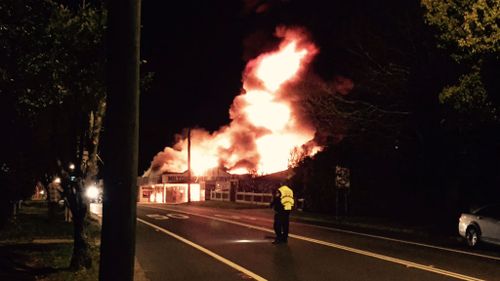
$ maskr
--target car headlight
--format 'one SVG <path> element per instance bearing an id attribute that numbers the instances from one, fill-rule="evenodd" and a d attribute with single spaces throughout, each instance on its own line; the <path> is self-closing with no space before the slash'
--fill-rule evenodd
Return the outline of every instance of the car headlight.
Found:
<path id="1" fill-rule="evenodd" d="M 91 185 L 87 187 L 86 191 L 86 195 L 89 199 L 93 199 L 94 200 L 98 198 L 99 194 L 99 190 L 96 185 Z"/>

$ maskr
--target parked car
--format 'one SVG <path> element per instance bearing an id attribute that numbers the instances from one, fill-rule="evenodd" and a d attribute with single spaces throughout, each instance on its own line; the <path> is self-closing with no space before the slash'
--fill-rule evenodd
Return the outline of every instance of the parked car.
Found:
<path id="1" fill-rule="evenodd" d="M 479 242 L 483 242 L 500 245 L 500 204 L 496 205 L 489 205 L 478 208 L 469 213 L 462 213 L 458 225 L 459 234 L 464 237 L 468 245 L 472 247 L 476 246 Z"/>

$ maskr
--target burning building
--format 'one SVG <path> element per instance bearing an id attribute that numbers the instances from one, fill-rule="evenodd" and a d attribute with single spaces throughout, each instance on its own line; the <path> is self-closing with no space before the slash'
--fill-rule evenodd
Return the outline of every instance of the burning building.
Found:
<path id="1" fill-rule="evenodd" d="M 138 182 L 139 189 L 138 196 L 138 202 L 165 203 L 183 203 L 188 201 L 188 188 L 190 189 L 191 197 L 191 201 L 203 201 L 210 196 L 210 191 L 227 191 L 228 195 L 233 197 L 238 187 L 238 180 L 237 176 L 228 173 L 218 168 L 206 170 L 203 176 L 189 175 L 187 171 L 180 173 L 165 173 L 160 176 L 150 177 L 139 177 Z"/>
<path id="2" fill-rule="evenodd" d="M 313 155 L 322 149 L 315 141 L 316 130 L 302 111 L 303 97 L 299 91 L 293 89 L 294 83 L 302 78 L 308 65 L 317 52 L 316 46 L 308 40 L 308 36 L 303 30 L 282 28 L 276 29 L 276 36 L 282 40 L 276 50 L 262 54 L 247 63 L 242 80 L 243 84 L 241 94 L 235 97 L 229 111 L 231 123 L 212 133 L 199 128 L 191 130 L 191 170 L 195 180 L 205 178 L 215 168 L 222 168 L 231 185 L 238 184 L 231 180 L 232 175 L 250 174 L 259 175 L 271 174 L 288 169 L 292 151 L 300 151 L 301 155 Z M 167 147 L 155 156 L 150 167 L 143 176 L 142 183 L 152 184 L 149 192 L 142 193 L 142 199 L 147 198 L 151 201 L 160 202 L 168 202 L 168 189 L 171 184 L 173 189 L 184 190 L 180 184 L 187 185 L 185 181 L 175 183 L 165 179 L 177 174 L 184 178 L 187 170 L 187 156 L 188 142 L 187 138 L 179 135 L 173 147 Z M 214 181 L 195 181 L 190 184 L 202 194 L 213 187 Z M 183 198 L 185 191 L 179 191 Z M 177 195 L 173 201 L 180 201 Z"/>

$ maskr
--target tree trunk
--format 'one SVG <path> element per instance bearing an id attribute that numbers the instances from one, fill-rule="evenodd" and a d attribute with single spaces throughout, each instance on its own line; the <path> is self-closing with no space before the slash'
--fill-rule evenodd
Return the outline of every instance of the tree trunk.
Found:
<path id="1" fill-rule="evenodd" d="M 86 179 L 92 179 L 98 174 L 99 170 L 98 162 L 99 158 L 98 154 L 100 141 L 100 134 L 102 130 L 103 124 L 103 120 L 105 115 L 106 107 L 106 102 L 104 98 L 99 102 L 96 113 L 91 117 L 90 124 L 90 131 L 89 154 L 89 158 L 87 164 Z"/>
<path id="2" fill-rule="evenodd" d="M 73 212 L 74 236 L 74 243 L 73 254 L 71 259 L 70 268 L 74 270 L 77 270 L 83 267 L 89 269 L 92 265 L 92 260 L 89 252 L 89 248 L 84 230 L 85 226 L 85 220 L 87 212 L 86 204 L 82 202 L 76 212 Z"/>
<path id="3" fill-rule="evenodd" d="M 83 196 L 82 181 L 81 179 L 73 180 L 67 175 L 64 180 L 66 184 L 65 188 L 66 194 L 66 198 L 73 216 L 73 223 L 74 245 L 73 252 L 70 264 L 70 270 L 78 270 L 83 267 L 89 269 L 92 265 L 92 260 L 90 255 L 85 233 L 85 220 L 87 213 L 87 202 Z"/>

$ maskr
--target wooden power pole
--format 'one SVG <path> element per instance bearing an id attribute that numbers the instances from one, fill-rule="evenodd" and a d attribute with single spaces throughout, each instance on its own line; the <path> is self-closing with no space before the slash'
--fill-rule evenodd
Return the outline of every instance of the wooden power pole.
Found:
<path id="1" fill-rule="evenodd" d="M 105 118 L 104 146 L 103 151 L 105 165 L 103 170 L 104 175 L 103 219 L 102 224 L 100 265 L 99 280 L 104 281 L 118 280 L 123 281 L 132 281 L 134 276 L 135 241 L 137 189 L 139 113 L 139 85 L 140 31 L 140 0 L 107 0 L 108 11 L 107 34 L 106 40 L 107 44 L 107 110 Z"/>
<path id="2" fill-rule="evenodd" d="M 188 128 L 188 193 L 188 203 L 192 202 L 191 201 L 191 128 Z"/>

